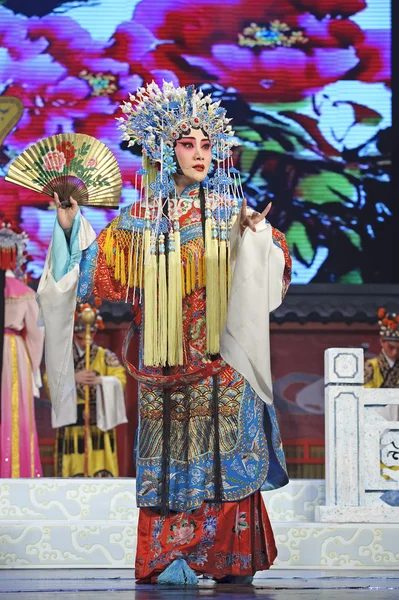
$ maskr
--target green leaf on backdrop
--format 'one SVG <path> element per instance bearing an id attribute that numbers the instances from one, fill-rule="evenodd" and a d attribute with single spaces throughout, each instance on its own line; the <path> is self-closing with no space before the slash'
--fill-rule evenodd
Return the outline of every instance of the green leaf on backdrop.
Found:
<path id="1" fill-rule="evenodd" d="M 252 129 L 248 128 L 236 128 L 236 134 L 239 135 L 240 139 L 244 141 L 247 141 L 252 142 L 258 144 L 262 143 L 262 138 L 258 132 Z"/>
<path id="2" fill-rule="evenodd" d="M 241 169 L 244 172 L 250 172 L 255 159 L 258 153 L 258 149 L 250 148 L 243 146 L 240 157 Z"/>
<path id="3" fill-rule="evenodd" d="M 363 278 L 362 277 L 359 269 L 355 269 L 345 274 L 339 278 L 338 283 L 360 284 L 364 283 L 363 282 Z"/>
<path id="4" fill-rule="evenodd" d="M 353 245 L 354 246 L 358 249 L 360 250 L 362 247 L 362 241 L 361 237 L 357 232 L 352 229 L 346 228 L 342 228 L 342 230 L 349 239 Z"/>
<path id="5" fill-rule="evenodd" d="M 315 251 L 308 236 L 305 226 L 301 222 L 293 221 L 285 235 L 289 248 L 305 263 L 309 265 L 313 262 Z"/>
<path id="6" fill-rule="evenodd" d="M 304 177 L 298 185 L 295 191 L 296 197 L 304 201 L 319 205 L 327 203 L 338 202 L 343 203 L 347 202 L 353 204 L 357 202 L 357 192 L 355 186 L 343 175 L 338 173 L 322 172 L 321 173 Z"/>
<path id="7" fill-rule="evenodd" d="M 300 101 L 288 103 L 259 103 L 255 102 L 250 104 L 254 109 L 263 110 L 268 112 L 272 112 L 276 113 L 284 111 L 297 111 L 305 108 L 311 104 L 311 101 L 307 98 Z"/>

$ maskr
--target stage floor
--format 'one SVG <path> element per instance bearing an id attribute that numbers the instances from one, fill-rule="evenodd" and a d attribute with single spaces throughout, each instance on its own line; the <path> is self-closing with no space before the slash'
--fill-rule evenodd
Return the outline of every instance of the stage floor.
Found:
<path id="1" fill-rule="evenodd" d="M 216 585 L 210 580 L 200 580 L 199 585 L 191 588 L 179 588 L 135 585 L 133 570 L 79 569 L 55 569 L 35 570 L 3 570 L 0 575 L 0 600 L 41 600 L 54 599 L 55 592 L 60 600 L 65 597 L 74 600 L 90 600 L 96 597 L 106 600 L 169 600 L 199 598 L 214 598 L 218 600 L 228 600 L 234 597 L 242 599 L 277 600 L 336 600 L 344 598 L 351 600 L 397 600 L 399 596 L 399 571 L 353 570 L 309 571 L 273 569 L 269 572 L 261 573 L 255 578 L 253 586 Z"/>

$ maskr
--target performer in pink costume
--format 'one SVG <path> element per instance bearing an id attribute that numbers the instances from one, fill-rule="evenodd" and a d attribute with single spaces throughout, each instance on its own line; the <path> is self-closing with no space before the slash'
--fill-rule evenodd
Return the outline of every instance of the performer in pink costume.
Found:
<path id="1" fill-rule="evenodd" d="M 38 394 L 38 385 L 40 381 L 40 373 L 39 369 L 42 357 L 44 334 L 37 324 L 39 310 L 35 296 L 35 292 L 16 277 L 22 275 L 22 267 L 26 260 L 25 246 L 27 238 L 26 234 L 17 230 L 9 225 L 3 223 L 0 228 L 0 267 L 5 272 L 5 305 L 3 362 L 1 388 L 0 458 L 0 478 L 37 477 L 42 476 L 34 409 L 34 394 Z"/>

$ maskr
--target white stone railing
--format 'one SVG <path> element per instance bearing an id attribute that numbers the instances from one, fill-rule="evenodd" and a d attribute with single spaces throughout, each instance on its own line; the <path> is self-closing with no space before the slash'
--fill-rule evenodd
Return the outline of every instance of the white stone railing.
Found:
<path id="1" fill-rule="evenodd" d="M 326 350 L 325 357 L 326 480 L 326 506 L 319 506 L 316 511 L 316 518 L 322 522 L 349 523 L 353 522 L 374 523 L 399 523 L 399 420 L 391 420 L 399 414 L 399 389 L 367 389 L 363 387 L 364 379 L 364 358 L 362 349 L 334 348 Z"/>

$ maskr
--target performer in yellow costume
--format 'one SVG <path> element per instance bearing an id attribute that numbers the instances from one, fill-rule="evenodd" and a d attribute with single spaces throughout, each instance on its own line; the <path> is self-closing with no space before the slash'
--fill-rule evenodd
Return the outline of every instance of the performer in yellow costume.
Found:
<path id="1" fill-rule="evenodd" d="M 98 316 L 91 329 L 92 337 L 90 352 L 90 370 L 85 369 L 85 327 L 81 318 L 81 312 L 86 305 L 80 304 L 75 314 L 75 319 L 73 353 L 77 399 L 77 413 L 71 416 L 71 424 L 57 429 L 54 461 L 56 477 L 82 477 L 84 473 L 84 419 L 85 385 L 90 385 L 90 424 L 88 470 L 88 477 L 115 477 L 119 476 L 115 426 L 127 421 L 124 404 L 123 390 L 126 384 L 125 370 L 113 352 L 94 343 L 94 337 L 97 330 L 103 328 L 102 318 Z M 56 418 L 53 413 L 53 426 Z"/>
<path id="2" fill-rule="evenodd" d="M 380 338 L 381 352 L 377 357 L 367 360 L 365 364 L 364 385 L 367 388 L 394 388 L 399 387 L 399 318 L 395 313 L 389 314 L 385 308 L 380 308 L 378 313 L 380 332 Z"/>
<path id="3" fill-rule="evenodd" d="M 395 313 L 389 314 L 385 308 L 380 308 L 378 313 L 380 332 L 380 338 L 381 352 L 377 357 L 367 360 L 365 364 L 364 387 L 369 388 L 399 388 L 399 316 Z M 397 480 L 397 474 L 399 467 L 396 460 L 389 460 L 389 454 L 396 456 L 396 447 L 395 443 L 391 446 L 389 438 L 391 433 L 386 432 L 382 437 L 381 442 L 381 450 L 382 454 L 380 463 L 381 473 L 384 479 Z M 388 421 L 399 421 L 399 411 L 397 405 L 388 405 L 383 407 L 379 410 L 379 414 Z M 390 453 L 387 445 L 392 450 Z"/>

